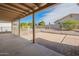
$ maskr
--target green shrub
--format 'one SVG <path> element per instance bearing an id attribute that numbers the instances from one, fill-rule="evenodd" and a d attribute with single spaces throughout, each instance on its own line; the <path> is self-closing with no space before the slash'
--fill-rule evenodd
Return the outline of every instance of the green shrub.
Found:
<path id="1" fill-rule="evenodd" d="M 20 24 L 21 28 L 28 28 L 28 23 L 24 23 L 24 22 Z"/>
<path id="2" fill-rule="evenodd" d="M 77 20 L 66 20 L 62 22 L 62 27 L 66 30 L 71 30 L 76 29 L 77 24 L 79 24 L 79 21 Z"/>
<path id="3" fill-rule="evenodd" d="M 42 21 L 40 23 L 39 21 L 39 25 L 41 28 L 45 27 L 45 23 L 46 22 Z"/>

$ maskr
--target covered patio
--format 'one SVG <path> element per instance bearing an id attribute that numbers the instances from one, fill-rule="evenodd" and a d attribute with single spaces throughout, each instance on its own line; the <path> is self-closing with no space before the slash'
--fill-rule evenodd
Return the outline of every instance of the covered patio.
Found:
<path id="1" fill-rule="evenodd" d="M 9 55 L 14 56 L 20 55 L 23 56 L 29 56 L 27 55 L 32 56 L 38 56 L 36 55 L 40 56 L 44 56 L 42 55 L 47 56 L 45 55 L 49 56 L 47 55 L 52 56 L 59 56 L 63 54 L 61 54 L 56 52 L 43 46 L 36 43 L 35 42 L 35 16 L 34 16 L 36 12 L 37 12 L 46 8 L 53 5 L 57 5 L 54 3 L 50 3 L 52 4 L 46 3 L 37 3 L 39 4 L 35 3 L 6 3 L 8 4 L 4 3 L 1 3 L 0 6 L 0 20 L 7 21 L 11 23 L 11 33 L 0 33 L 0 55 L 6 55 L 11 56 Z M 20 36 L 20 19 L 26 16 L 30 16 L 28 15 L 32 15 L 33 27 L 33 39 L 34 40 L 30 41 L 21 37 Z M 13 25 L 16 20 L 18 21 L 18 32 L 16 35 L 16 32 L 14 30 Z"/>
<path id="2" fill-rule="evenodd" d="M 16 34 L 15 30 L 14 29 L 16 28 L 12 28 L 15 26 L 13 25 L 18 26 L 18 31 L 17 35 L 21 36 L 20 35 L 20 19 L 26 16 L 32 15 L 33 29 L 33 43 L 35 43 L 35 13 L 44 9 L 45 9 L 50 6 L 55 5 L 57 4 L 55 3 L 12 3 L 14 4 L 10 3 L 5 4 L 7 3 L 1 3 L 0 6 L 0 19 L 2 19 L 4 21 L 11 22 L 11 26 L 12 32 L 11 30 L 12 34 Z M 17 21 L 17 25 L 15 25 L 15 21 Z M 26 18 L 26 20 L 27 20 L 27 19 Z"/>
<path id="3" fill-rule="evenodd" d="M 30 41 L 26 39 L 22 38 L 18 36 L 16 36 L 10 33 L 4 33 L 0 34 L 0 55 L 5 56 L 60 56 L 63 54 L 60 54 L 43 46 L 36 43 L 34 44 Z"/>

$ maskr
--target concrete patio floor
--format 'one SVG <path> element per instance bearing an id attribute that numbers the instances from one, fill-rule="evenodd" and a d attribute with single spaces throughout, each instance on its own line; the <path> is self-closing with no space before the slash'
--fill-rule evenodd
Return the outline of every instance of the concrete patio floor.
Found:
<path id="1" fill-rule="evenodd" d="M 43 46 L 36 43 L 34 44 L 30 41 L 26 39 L 22 38 L 18 36 L 16 36 L 10 33 L 4 33 L 2 34 L 1 32 L 0 37 L 0 55 L 5 56 L 61 56 L 62 54 L 56 52 Z"/>

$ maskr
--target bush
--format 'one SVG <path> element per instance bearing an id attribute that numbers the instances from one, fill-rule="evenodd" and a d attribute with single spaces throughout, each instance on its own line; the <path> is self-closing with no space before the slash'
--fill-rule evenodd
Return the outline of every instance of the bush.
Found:
<path id="1" fill-rule="evenodd" d="M 77 24 L 79 24 L 79 21 L 75 20 L 66 20 L 62 22 L 62 27 L 66 30 L 71 30 L 76 29 Z"/>
<path id="2" fill-rule="evenodd" d="M 45 23 L 46 22 L 43 21 L 39 22 L 39 26 L 43 28 L 44 26 L 45 28 Z"/>
<path id="3" fill-rule="evenodd" d="M 28 28 L 28 23 L 24 23 L 24 22 L 20 24 L 21 28 Z"/>

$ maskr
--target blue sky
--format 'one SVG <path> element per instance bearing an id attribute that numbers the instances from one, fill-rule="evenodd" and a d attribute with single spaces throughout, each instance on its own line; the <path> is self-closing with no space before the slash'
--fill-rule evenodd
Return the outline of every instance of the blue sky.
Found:
<path id="1" fill-rule="evenodd" d="M 46 14 L 52 11 L 52 9 L 48 8 L 47 9 L 40 11 L 36 13 L 35 14 L 35 22 L 38 23 L 44 19 L 40 19 L 46 15 L 44 14 Z M 25 23 L 32 22 L 32 15 L 28 16 L 23 18 L 21 18 L 21 22 L 27 22 Z"/>
<path id="2" fill-rule="evenodd" d="M 51 9 L 54 9 L 52 11 L 48 13 L 43 17 L 41 18 L 46 22 L 44 23 L 49 24 L 49 21 L 52 25 L 53 23 L 54 25 L 55 21 L 62 19 L 62 18 L 71 14 L 79 14 L 79 5 L 78 5 L 75 3 L 63 3 L 59 4 L 55 6 L 53 7 L 55 8 L 51 7 Z"/>
<path id="3" fill-rule="evenodd" d="M 54 24 L 54 22 L 60 19 L 61 19 L 66 16 L 70 14 L 79 14 L 79 5 L 78 5 L 75 3 L 62 3 L 55 6 L 52 6 L 46 9 L 36 13 L 35 16 L 36 23 L 40 22 L 41 20 L 45 21 L 46 24 L 49 24 L 49 22 L 52 24 Z M 21 19 L 21 22 L 31 22 L 32 20 L 32 16 L 27 16 L 29 17 L 25 17 Z"/>

